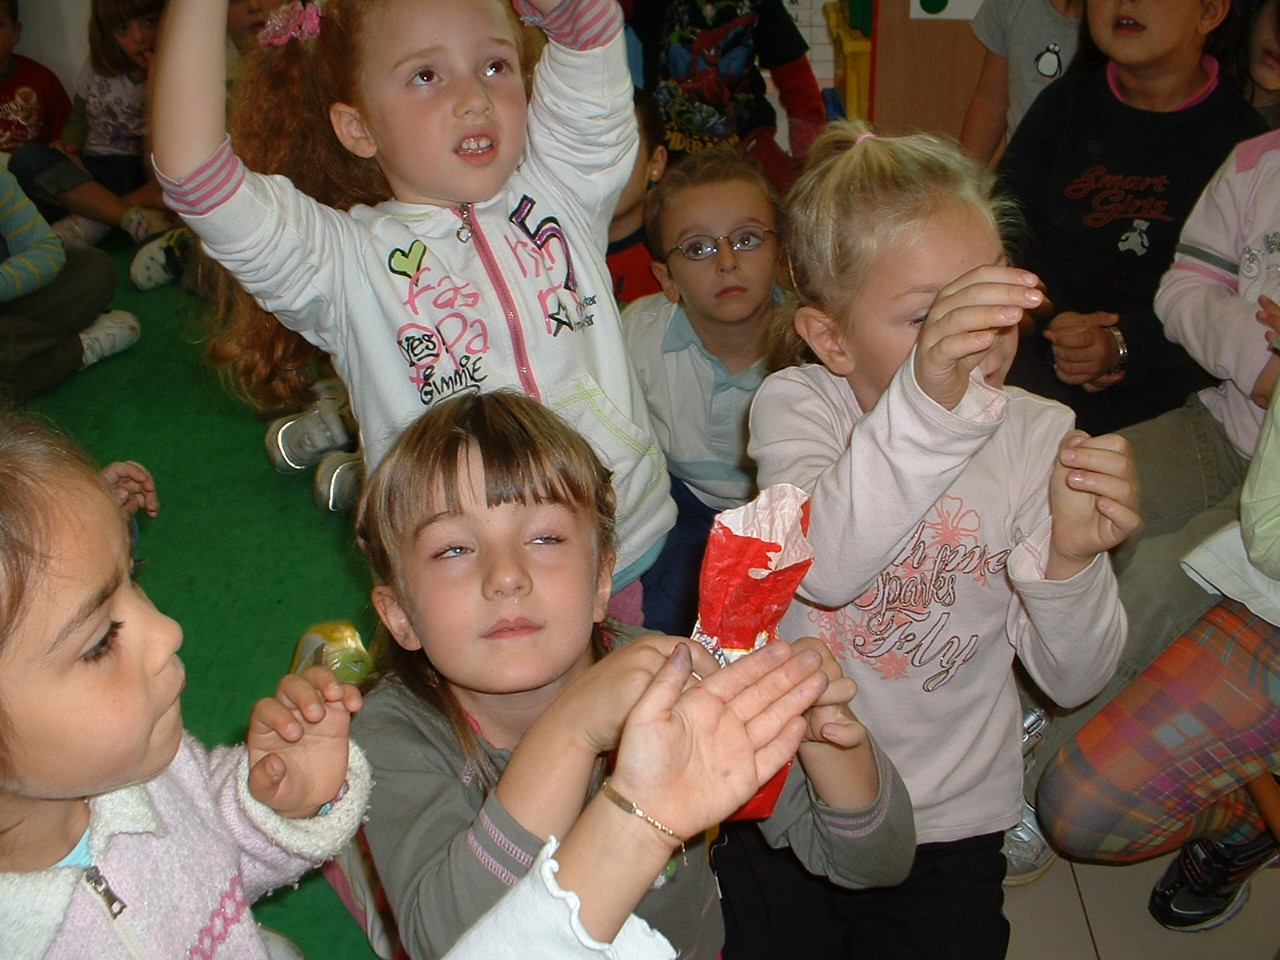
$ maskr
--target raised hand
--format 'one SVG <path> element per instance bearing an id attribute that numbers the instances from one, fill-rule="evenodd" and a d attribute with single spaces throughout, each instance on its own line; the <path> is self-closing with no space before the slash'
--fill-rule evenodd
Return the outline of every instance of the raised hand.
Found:
<path id="1" fill-rule="evenodd" d="M 1046 573 L 1047 579 L 1067 579 L 1084 569 L 1096 555 L 1118 545 L 1139 527 L 1141 522 L 1137 511 L 1138 483 L 1128 442 L 1121 436 L 1114 434 L 1091 437 L 1081 430 L 1071 430 L 1063 437 L 1050 479 L 1049 498 L 1052 521 L 1052 535 Z"/>
<path id="2" fill-rule="evenodd" d="M 662 669 L 676 646 L 691 647 L 692 670 L 702 676 L 709 676 L 719 667 L 712 656 L 700 645 L 681 638 L 657 635 L 649 635 L 635 640 L 612 652 L 591 667 L 557 698 L 556 711 L 569 718 L 580 733 L 583 744 L 593 755 L 617 748 L 624 721 L 657 673 Z"/>
<path id="3" fill-rule="evenodd" d="M 611 781 L 615 788 L 681 837 L 690 837 L 718 822 L 743 803 L 796 752 L 806 729 L 803 715 L 829 685 L 820 658 L 814 651 L 795 651 L 786 643 L 772 643 L 692 684 L 691 640 L 682 642 L 672 653 L 628 715 Z"/>
<path id="4" fill-rule="evenodd" d="M 246 741 L 250 762 L 249 794 L 287 818 L 311 817 L 338 794 L 347 775 L 350 718 L 362 705 L 361 695 L 353 685 L 340 683 L 330 670 L 322 667 L 310 667 L 301 674 L 289 674 L 280 681 L 275 696 L 259 700 L 252 709 Z"/>
<path id="5" fill-rule="evenodd" d="M 1045 300 L 1035 275 L 1021 269 L 998 265 L 985 265 L 969 271 L 939 291 L 925 319 L 915 351 L 914 371 L 917 382 L 927 395 L 946 409 L 953 409 L 967 391 L 970 372 L 986 359 L 999 362 L 984 365 L 984 378 L 1002 381 L 1016 346 L 1016 329 L 1026 312 L 1040 305 Z M 988 357 L 995 350 L 996 357 Z"/>
<path id="6" fill-rule="evenodd" d="M 129 517 L 134 514 L 142 508 L 150 518 L 157 516 L 159 507 L 154 479 L 147 469 L 134 461 L 111 462 L 99 473 L 116 502 Z"/>

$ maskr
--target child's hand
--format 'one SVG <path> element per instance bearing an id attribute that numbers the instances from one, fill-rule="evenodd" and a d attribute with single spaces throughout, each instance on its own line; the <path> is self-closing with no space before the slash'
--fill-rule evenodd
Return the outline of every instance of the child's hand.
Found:
<path id="1" fill-rule="evenodd" d="M 820 659 L 811 652 L 793 650 L 787 643 L 771 643 L 688 687 L 698 644 L 681 640 L 635 705 L 627 719 L 612 780 L 615 789 L 683 838 L 694 836 L 738 808 L 795 753 L 804 731 L 802 715 L 827 686 Z"/>
<path id="2" fill-rule="evenodd" d="M 866 742 L 866 732 L 848 705 L 857 692 L 857 682 L 846 676 L 826 645 L 817 637 L 801 637 L 790 645 L 797 651 L 812 650 L 818 653 L 822 661 L 822 669 L 829 682 L 827 689 L 805 714 L 806 726 L 804 741 L 825 744 L 844 749 L 852 748 Z"/>
<path id="3" fill-rule="evenodd" d="M 100 475 L 117 503 L 128 517 L 134 515 L 139 509 L 143 509 L 149 517 L 157 517 L 159 507 L 154 479 L 147 469 L 134 461 L 111 462 L 101 471 Z"/>
<path id="4" fill-rule="evenodd" d="M 624 721 L 657 673 L 663 668 L 676 646 L 683 643 L 690 646 L 694 672 L 706 678 L 718 669 L 718 662 L 700 645 L 685 638 L 651 635 L 639 638 L 611 652 L 587 671 L 556 698 L 556 708 L 574 726 L 587 753 L 596 754 L 614 749 L 618 744 Z"/>
<path id="5" fill-rule="evenodd" d="M 1050 480 L 1049 498 L 1052 521 L 1051 549 L 1046 569 L 1046 579 L 1067 579 L 1084 569 L 1096 555 L 1119 544 L 1141 525 L 1136 509 L 1138 488 L 1136 473 L 1127 441 L 1119 435 L 1110 434 L 1092 438 L 1081 430 L 1071 430 L 1062 439 Z"/>
<path id="6" fill-rule="evenodd" d="M 1259 309 L 1256 315 L 1258 322 L 1269 328 L 1268 345 L 1272 346 L 1272 339 L 1275 335 L 1280 334 L 1280 305 L 1270 298 L 1264 295 L 1259 297 Z"/>
<path id="7" fill-rule="evenodd" d="M 313 816 L 321 806 L 335 798 L 347 776 L 349 719 L 362 705 L 361 693 L 352 685 L 340 683 L 331 671 L 322 667 L 309 667 L 301 674 L 289 674 L 280 681 L 275 697 L 259 700 L 252 709 L 246 741 L 250 765 L 249 794 L 283 816 L 293 818 Z"/>
<path id="8" fill-rule="evenodd" d="M 1119 361 L 1119 350 L 1115 337 L 1102 328 L 1118 323 L 1120 315 L 1101 311 L 1087 314 L 1065 311 L 1054 317 L 1043 334 L 1052 344 L 1055 374 L 1064 384 L 1089 385 L 1096 391 L 1118 382 L 1123 376 L 1118 372 L 1112 373 Z"/>
<path id="9" fill-rule="evenodd" d="M 1277 384 L 1280 380 L 1280 355 L 1273 351 L 1255 381 L 1250 392 L 1250 397 L 1255 404 L 1262 409 L 1268 409 Z"/>
<path id="10" fill-rule="evenodd" d="M 1001 328 L 1016 327 L 1027 312 L 1045 301 L 1036 276 L 1022 269 L 996 265 L 986 265 L 969 271 L 941 290 L 929 310 L 915 350 L 914 371 L 917 382 L 928 396 L 946 409 L 954 409 L 968 389 L 969 374 L 999 339 Z"/>

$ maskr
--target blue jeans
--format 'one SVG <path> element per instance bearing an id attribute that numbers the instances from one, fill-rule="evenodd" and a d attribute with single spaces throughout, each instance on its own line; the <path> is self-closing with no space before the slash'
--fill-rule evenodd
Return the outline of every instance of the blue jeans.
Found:
<path id="1" fill-rule="evenodd" d="M 644 625 L 647 630 L 678 636 L 690 636 L 697 616 L 700 570 L 708 538 L 718 511 L 702 503 L 684 482 L 672 476 L 671 491 L 677 507 L 677 518 L 656 561 L 640 578 L 643 586 Z"/>
<path id="2" fill-rule="evenodd" d="M 65 192 L 94 179 L 117 196 L 124 196 L 144 185 L 148 177 L 145 159 L 140 156 L 82 155 L 83 168 L 64 153 L 45 144 L 30 142 L 19 147 L 10 158 L 9 168 L 25 192 L 46 219 L 52 222 L 67 215 L 68 211 L 58 199 Z"/>

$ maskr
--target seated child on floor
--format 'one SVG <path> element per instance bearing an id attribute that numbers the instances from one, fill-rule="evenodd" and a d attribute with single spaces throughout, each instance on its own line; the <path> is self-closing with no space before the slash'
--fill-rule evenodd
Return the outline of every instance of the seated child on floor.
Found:
<path id="1" fill-rule="evenodd" d="M 139 323 L 133 315 L 121 310 L 104 311 L 116 288 L 115 265 L 105 252 L 94 249 L 65 250 L 59 240 L 22 191 L 12 173 L 0 169 L 0 390 L 11 399 L 23 400 L 68 378 L 75 372 L 131 346 L 139 338 Z"/>
<path id="2" fill-rule="evenodd" d="M 697 615 L 698 573 L 715 513 L 744 503 L 756 495 L 755 468 L 747 454 L 747 411 L 764 374 L 765 337 L 775 308 L 774 291 L 778 260 L 779 201 L 760 165 L 723 145 L 684 158 L 650 191 L 645 203 L 645 230 L 654 251 L 652 270 L 663 290 L 630 304 L 623 313 L 623 334 L 667 462 L 678 517 L 656 562 L 642 577 L 646 629 L 676 635 L 689 635 Z"/>
<path id="3" fill-rule="evenodd" d="M 9 154 L 21 144 L 32 141 L 48 143 L 60 135 L 71 111 L 71 104 L 62 83 L 54 72 L 39 62 L 13 52 L 22 34 L 18 0 L 3 0 L 0 4 L 0 154 Z M 7 157 L 0 157 L 0 162 L 7 162 Z"/>
<path id="4" fill-rule="evenodd" d="M 548 408 L 511 391 L 464 395 L 435 406 L 401 435 L 366 485 L 356 519 L 357 539 L 375 571 L 373 602 L 391 635 L 383 683 L 369 694 L 354 733 L 373 763 L 376 784 L 365 832 L 405 947 L 418 960 L 441 956 L 523 874 L 543 844 L 573 827 L 597 790 L 626 810 L 629 799 L 602 777 L 624 721 L 640 693 L 680 641 L 651 635 L 625 643 L 602 623 L 611 590 L 614 498 L 608 473 L 585 440 Z M 762 826 L 775 844 L 791 846 L 810 868 L 850 887 L 894 883 L 907 872 L 914 835 L 904 787 L 847 706 L 854 691 L 818 641 L 808 637 L 796 647 L 820 652 L 832 684 L 805 714 L 806 734 L 774 813 Z M 716 888 L 700 837 L 677 836 L 687 849 L 667 863 L 635 909 L 683 955 L 716 956 L 722 936 Z M 714 658 L 694 644 L 693 669 L 704 678 L 716 670 Z"/>
<path id="5" fill-rule="evenodd" d="M 18 148 L 10 161 L 10 169 L 68 247 L 93 245 L 117 225 L 137 244 L 173 225 L 145 157 L 148 77 L 163 0 L 92 0 L 89 11 L 89 59 L 77 79 L 71 117 L 52 145 L 31 142 Z"/>
<path id="6" fill-rule="evenodd" d="M 246 745 L 206 750 L 183 729 L 179 698 L 184 685 L 180 626 L 157 610 L 137 583 L 127 511 L 156 508 L 147 472 L 119 463 L 99 477 L 82 452 L 40 425 L 0 413 L 0 472 L 6 479 L 0 503 L 0 715 L 0 954 L 12 960 L 134 956 L 185 957 L 214 943 L 229 956 L 266 960 L 267 954 L 247 905 L 333 854 L 356 831 L 370 790 L 367 762 L 347 741 L 349 717 L 360 705 L 360 694 L 320 667 L 282 679 L 275 697 L 261 700 L 252 711 Z"/>
<path id="7" fill-rule="evenodd" d="M 1181 227 L 1211 176 L 1237 142 L 1264 132 L 1264 121 L 1220 75 L 1219 61 L 1235 54 L 1240 5 L 1206 0 L 1176 0 L 1129 10 L 1102 0 L 1089 0 L 1073 70 L 1043 91 L 1028 110 L 998 164 L 1002 187 L 1018 204 L 1025 223 L 1014 260 L 1040 279 L 1048 299 L 1024 323 L 1023 341 L 1008 377 L 1010 383 L 1071 406 L 1081 428 L 1093 433 L 1111 432 L 1180 407 L 1192 391 L 1208 385 L 1211 378 L 1183 350 L 1165 337 L 1151 304 L 1161 277 L 1171 263 Z"/>

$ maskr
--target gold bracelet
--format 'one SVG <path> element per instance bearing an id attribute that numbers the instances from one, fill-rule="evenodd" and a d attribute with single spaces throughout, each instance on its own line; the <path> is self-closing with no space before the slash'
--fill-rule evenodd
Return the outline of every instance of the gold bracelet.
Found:
<path id="1" fill-rule="evenodd" d="M 661 832 L 676 840 L 679 845 L 679 851 L 681 855 L 685 855 L 685 844 L 683 838 L 655 818 L 646 813 L 632 802 L 616 791 L 611 785 L 610 778 L 606 778 L 601 784 L 600 791 L 609 800 L 620 809 L 627 813 L 636 815 Z"/>

